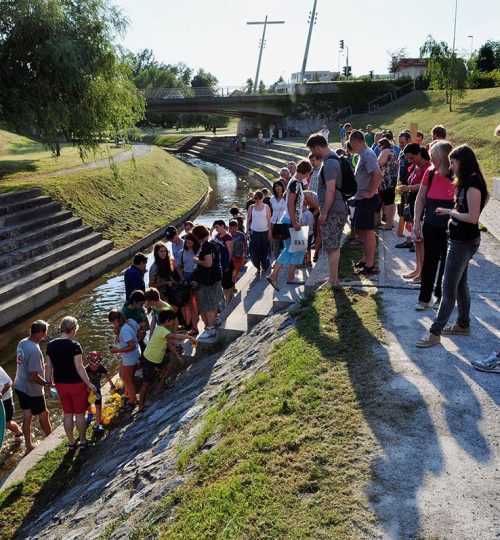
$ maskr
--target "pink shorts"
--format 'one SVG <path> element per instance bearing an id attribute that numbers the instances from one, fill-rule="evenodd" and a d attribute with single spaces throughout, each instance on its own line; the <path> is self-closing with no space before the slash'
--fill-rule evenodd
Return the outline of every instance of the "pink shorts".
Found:
<path id="1" fill-rule="evenodd" d="M 60 383 L 54 384 L 59 395 L 64 414 L 84 414 L 88 407 L 88 397 L 89 393 L 85 383 Z"/>

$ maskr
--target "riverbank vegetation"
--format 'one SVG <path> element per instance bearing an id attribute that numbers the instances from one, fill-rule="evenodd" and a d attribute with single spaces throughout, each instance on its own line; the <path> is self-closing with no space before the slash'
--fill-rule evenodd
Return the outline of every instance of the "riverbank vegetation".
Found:
<path id="1" fill-rule="evenodd" d="M 0 192 L 31 187 L 40 187 L 49 195 L 83 219 L 84 223 L 103 233 L 104 237 L 114 241 L 115 247 L 122 248 L 181 216 L 198 202 L 208 190 L 208 178 L 200 169 L 190 166 L 154 146 L 151 152 L 146 156 L 118 164 L 113 168 L 87 169 L 55 177 L 5 180 L 0 182 Z"/>
<path id="2" fill-rule="evenodd" d="M 208 414 L 195 442 L 181 450 L 178 461 L 179 470 L 192 472 L 189 480 L 170 493 L 150 515 L 136 524 L 133 538 L 205 539 L 226 538 L 293 538 L 298 540 L 309 538 L 363 538 L 375 522 L 363 491 L 370 477 L 370 458 L 374 442 L 364 419 L 363 408 L 379 363 L 373 348 L 382 335 L 377 293 L 346 288 L 338 291 L 324 290 L 300 309 L 296 326 L 285 339 L 276 345 L 270 354 L 269 370 L 254 377 L 236 391 L 237 397 L 230 400 L 223 396 Z"/>

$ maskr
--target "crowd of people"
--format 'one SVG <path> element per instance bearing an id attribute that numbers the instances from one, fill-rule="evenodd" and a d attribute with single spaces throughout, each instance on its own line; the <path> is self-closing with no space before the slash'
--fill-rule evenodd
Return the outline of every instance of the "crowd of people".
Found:
<path id="1" fill-rule="evenodd" d="M 432 129 L 430 143 L 423 145 L 424 133 L 400 132 L 395 142 L 392 131 L 359 130 L 346 123 L 340 133 L 342 148 L 334 149 L 328 145 L 328 128 L 307 138 L 308 158 L 282 166 L 270 192 L 266 187 L 249 193 L 244 210 L 232 206 L 228 220 L 215 220 L 212 227 L 185 221 L 182 232 L 170 225 L 165 232 L 165 241 L 154 245 L 153 261 L 148 270 L 148 256 L 137 252 L 125 274 L 125 305 L 109 312 L 108 320 L 116 341 L 108 351 L 121 357 L 119 374 L 124 386 L 124 411 L 144 411 L 151 384 L 159 380 L 160 388 L 170 385 L 181 364 L 182 342 L 188 340 L 196 347 L 197 340 L 215 337 L 222 310 L 231 300 L 239 277 L 248 258 L 255 269 L 255 279 L 265 278 L 274 289 L 280 290 L 280 271 L 286 268 L 286 285 L 297 286 L 304 282 L 296 277 L 296 268 L 311 266 L 323 252 L 328 262 L 329 274 L 321 286 L 340 287 L 339 265 L 341 242 L 346 223 L 350 223 L 350 238 L 363 244 L 363 256 L 355 265 L 357 274 L 369 276 L 376 273 L 376 228 L 392 231 L 399 221 L 403 241 L 394 247 L 415 251 L 415 270 L 402 277 L 420 287 L 416 310 L 437 310 L 431 328 L 416 343 L 417 348 L 438 345 L 441 335 L 470 335 L 470 297 L 467 279 L 468 264 L 480 246 L 479 216 L 489 197 L 486 184 L 473 150 L 466 145 L 455 146 L 447 140 L 445 127 L 438 125 Z M 100 410 L 102 376 L 114 385 L 97 350 L 88 354 L 85 361 L 81 345 L 75 339 L 79 323 L 74 317 L 64 317 L 60 324 L 60 335 L 48 343 L 45 360 L 39 345 L 48 333 L 48 324 L 40 319 L 32 324 L 30 335 L 18 344 L 16 377 L 14 383 L 0 367 L 0 393 L 7 415 L 7 428 L 19 439 L 24 436 L 27 452 L 33 449 L 31 430 L 33 416 L 38 416 L 42 433 L 49 435 L 51 427 L 44 396 L 45 386 L 60 398 L 69 450 L 90 445 L 86 435 L 89 418 L 94 421 L 94 431 L 102 431 Z M 475 368 L 492 372 L 500 371 L 500 359 L 497 352 L 484 361 L 472 361 Z M 22 430 L 14 420 L 12 385 L 23 413 Z M 88 416 L 89 393 L 95 395 L 96 415 Z M 459 309 L 456 323 L 448 323 L 456 303 Z M 148 289 L 143 277 L 149 273 Z M 199 334 L 200 318 L 205 329 Z M 137 385 L 138 371 L 143 381 Z"/>

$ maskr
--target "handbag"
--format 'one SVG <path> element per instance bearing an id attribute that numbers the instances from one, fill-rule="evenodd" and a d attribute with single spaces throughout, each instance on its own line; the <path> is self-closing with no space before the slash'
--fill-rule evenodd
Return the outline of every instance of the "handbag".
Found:
<path id="1" fill-rule="evenodd" d="M 292 228 L 289 230 L 290 234 L 291 244 L 289 250 L 290 253 L 304 253 L 307 251 L 308 239 L 308 234 L 309 226 L 302 226 L 298 232 Z"/>
<path id="2" fill-rule="evenodd" d="M 276 240 L 285 240 L 290 238 L 290 225 L 287 223 L 275 223 L 272 227 L 272 238 Z"/>

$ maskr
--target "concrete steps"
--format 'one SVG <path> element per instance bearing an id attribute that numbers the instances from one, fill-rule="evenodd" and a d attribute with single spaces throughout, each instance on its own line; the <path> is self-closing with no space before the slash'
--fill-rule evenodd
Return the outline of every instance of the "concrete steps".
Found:
<path id="1" fill-rule="evenodd" d="M 102 239 L 102 235 L 88 226 L 83 226 L 81 218 L 74 217 L 70 211 L 62 209 L 60 204 L 48 196 L 42 194 L 42 190 L 36 188 L 6 193 L 0 196 L 0 327 L 26 314 L 71 289 L 71 281 L 81 283 L 87 267 L 90 275 L 94 274 L 96 265 L 103 264 L 103 270 L 113 247 L 112 242 Z"/>

